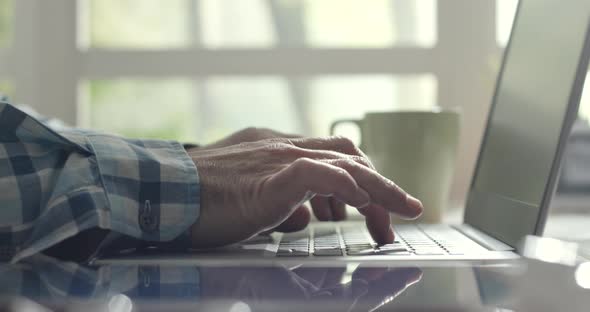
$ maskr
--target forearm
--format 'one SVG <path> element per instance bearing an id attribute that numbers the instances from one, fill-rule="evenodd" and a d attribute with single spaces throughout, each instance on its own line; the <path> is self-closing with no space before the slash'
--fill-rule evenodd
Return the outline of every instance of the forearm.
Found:
<path id="1" fill-rule="evenodd" d="M 195 166 L 181 144 L 171 141 L 149 140 L 133 140 L 75 128 L 50 128 L 36 119 L 6 103 L 0 103 L 0 143 L 4 152 L 0 154 L 0 165 L 5 171 L 0 182 L 0 202 L 3 208 L 0 214 L 0 249 L 9 250 L 14 261 L 46 249 L 88 230 L 97 229 L 116 232 L 143 240 L 160 241 L 172 240 L 188 230 L 198 217 L 200 204 L 200 190 L 198 174 Z M 100 237 L 95 238 L 94 232 L 89 232 L 93 240 L 100 241 Z"/>

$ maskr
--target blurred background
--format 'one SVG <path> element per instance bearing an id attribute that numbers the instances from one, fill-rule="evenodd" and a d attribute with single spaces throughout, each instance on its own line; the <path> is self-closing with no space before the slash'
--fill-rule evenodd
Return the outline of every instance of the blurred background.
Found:
<path id="1" fill-rule="evenodd" d="M 44 114 L 62 119 L 68 123 L 134 137 L 161 138 L 203 143 L 212 141 L 248 126 L 267 127 L 286 132 L 315 136 L 327 135 L 330 122 L 343 117 L 361 117 L 365 112 L 401 109 L 458 108 L 463 111 L 463 128 L 452 199 L 462 201 L 468 188 L 503 51 L 507 43 L 518 0 L 89 0 L 0 0 L 0 92 L 8 95 L 14 102 L 28 104 Z M 586 120 L 590 115 L 590 97 L 587 91 L 579 115 Z M 342 133 L 357 139 L 355 129 L 342 128 Z"/>

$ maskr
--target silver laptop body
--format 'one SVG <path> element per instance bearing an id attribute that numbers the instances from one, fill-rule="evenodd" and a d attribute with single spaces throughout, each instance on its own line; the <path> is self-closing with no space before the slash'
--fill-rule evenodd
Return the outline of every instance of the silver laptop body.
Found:
<path id="1" fill-rule="evenodd" d="M 135 264 L 146 262 L 200 263 L 220 264 L 238 261 L 264 264 L 264 260 L 299 263 L 303 260 L 329 264 L 341 261 L 389 261 L 396 260 L 414 262 L 418 260 L 506 260 L 520 257 L 516 248 L 523 237 L 530 234 L 541 235 L 558 176 L 561 156 L 572 125 L 576 116 L 590 56 L 589 22 L 590 18 L 590 2 L 583 0 L 569 1 L 565 3 L 553 0 L 520 0 L 509 44 L 506 49 L 474 175 L 467 199 L 463 225 L 395 225 L 396 243 L 385 246 L 376 246 L 370 238 L 362 221 L 315 223 L 303 231 L 284 235 L 276 234 L 221 248 L 186 252 L 173 255 L 151 254 L 134 254 L 98 260 L 97 264 L 130 259 Z"/>

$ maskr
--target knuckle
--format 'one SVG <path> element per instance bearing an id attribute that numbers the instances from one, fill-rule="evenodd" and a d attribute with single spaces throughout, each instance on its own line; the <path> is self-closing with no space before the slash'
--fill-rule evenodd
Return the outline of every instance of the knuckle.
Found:
<path id="1" fill-rule="evenodd" d="M 356 151 L 356 146 L 349 138 L 342 136 L 335 136 L 334 139 L 334 141 L 336 141 L 338 145 L 344 148 L 345 150 L 350 151 Z"/>
<path id="2" fill-rule="evenodd" d="M 363 165 L 367 167 L 371 167 L 371 163 L 370 162 L 367 158 L 360 156 L 351 156 L 351 160 L 359 164 Z"/>
<path id="3" fill-rule="evenodd" d="M 300 148 L 295 145 L 288 139 L 271 139 L 264 142 L 267 142 L 267 150 L 271 153 L 277 155 L 286 159 L 291 159 L 308 158 L 309 154 L 304 149 Z"/>
<path id="4" fill-rule="evenodd" d="M 263 132 L 268 136 L 276 137 L 280 137 L 280 133 L 270 128 L 262 128 Z"/>
<path id="5" fill-rule="evenodd" d="M 265 149 L 266 149 L 271 152 L 279 153 L 284 152 L 288 152 L 292 151 L 295 147 L 293 145 L 286 142 L 282 139 L 269 139 L 264 141 L 265 145 Z"/>
<path id="6" fill-rule="evenodd" d="M 338 168 L 333 171 L 336 173 L 337 177 L 342 178 L 346 178 L 346 180 L 349 176 L 349 173 L 344 169 L 340 168 Z"/>
<path id="7" fill-rule="evenodd" d="M 315 164 L 311 159 L 303 157 L 304 158 L 299 158 L 292 162 L 288 167 L 288 169 L 293 180 L 294 181 L 301 182 L 300 180 Z"/>
<path id="8" fill-rule="evenodd" d="M 385 179 L 385 182 L 389 188 L 390 187 L 394 192 L 398 193 L 403 194 L 405 195 L 406 193 L 401 187 L 391 180 L 389 179 Z"/>
<path id="9" fill-rule="evenodd" d="M 265 128 L 257 128 L 259 127 L 255 128 L 257 132 L 260 136 L 267 137 L 274 137 L 273 133 L 274 133 L 271 129 Z"/>
<path id="10" fill-rule="evenodd" d="M 354 169 L 357 168 L 358 164 L 354 159 L 350 158 L 345 158 L 337 160 L 337 165 L 342 168 L 350 169 Z"/>
<path id="11" fill-rule="evenodd" d="M 312 159 L 306 157 L 302 157 L 297 159 L 292 163 L 293 167 L 300 168 L 308 168 L 314 165 L 314 163 Z"/>
<path id="12" fill-rule="evenodd" d="M 241 132 L 243 135 L 251 137 L 254 136 L 258 135 L 259 131 L 259 129 L 255 127 L 250 127 L 243 129 Z"/>
<path id="13" fill-rule="evenodd" d="M 253 127 L 249 127 L 240 131 L 241 136 L 248 140 L 262 140 L 275 137 L 272 130 L 265 128 Z"/>

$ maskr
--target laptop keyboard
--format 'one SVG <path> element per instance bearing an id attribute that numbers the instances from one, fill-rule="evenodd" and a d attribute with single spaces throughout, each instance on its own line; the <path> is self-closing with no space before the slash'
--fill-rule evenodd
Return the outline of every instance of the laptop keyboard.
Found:
<path id="1" fill-rule="evenodd" d="M 396 227 L 395 233 L 396 239 L 392 244 L 378 245 L 371 238 L 366 229 L 356 226 L 322 226 L 298 232 L 283 234 L 276 255 L 280 257 L 304 257 L 312 255 L 319 257 L 342 256 L 391 255 L 461 255 L 465 253 L 467 238 L 452 228 L 444 225 L 429 226 L 423 227 L 411 225 L 401 225 Z"/>

